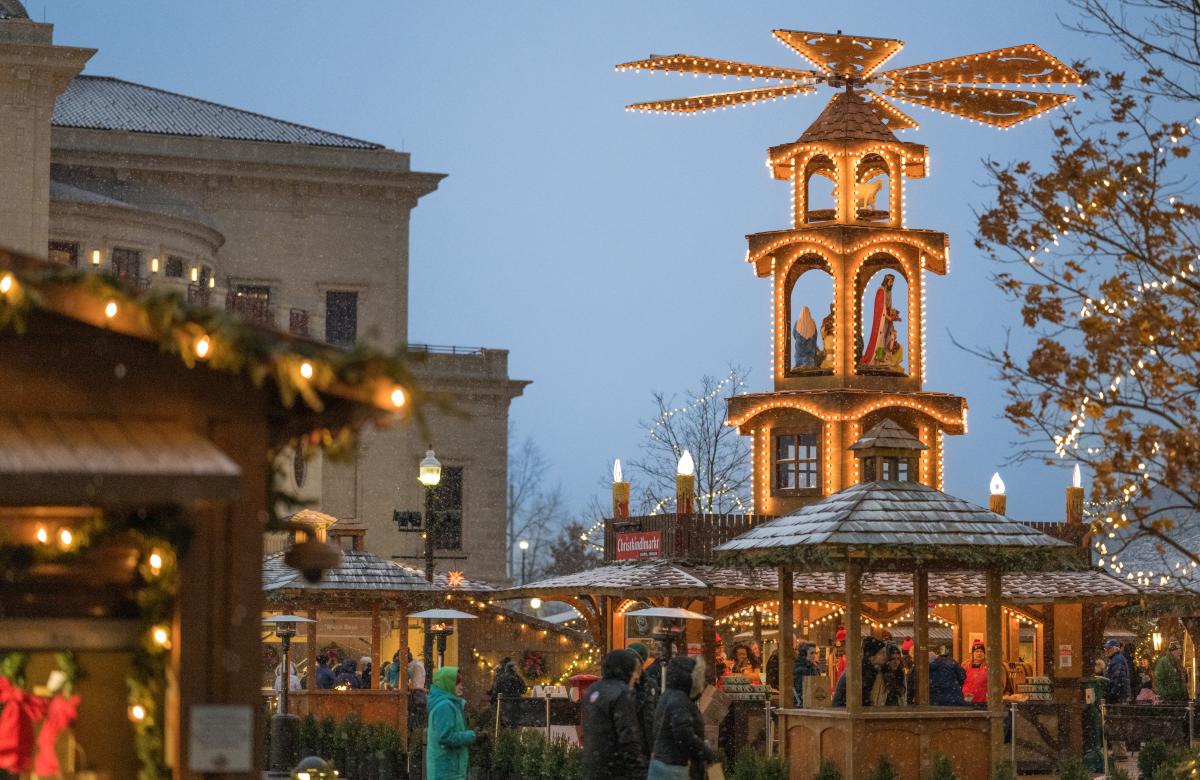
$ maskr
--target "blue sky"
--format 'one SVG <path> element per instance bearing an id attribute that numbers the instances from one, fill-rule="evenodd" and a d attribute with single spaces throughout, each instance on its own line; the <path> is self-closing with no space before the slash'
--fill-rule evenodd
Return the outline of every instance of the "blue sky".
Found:
<path id="1" fill-rule="evenodd" d="M 615 457 L 634 458 L 641 438 L 636 423 L 651 414 L 651 391 L 682 391 L 735 362 L 751 369 L 751 389 L 769 389 L 769 287 L 745 262 L 745 234 L 788 227 L 788 186 L 770 178 L 764 165 L 766 147 L 796 139 L 824 106 L 828 93 L 694 118 L 626 114 L 626 102 L 707 92 L 712 84 L 675 76 L 616 73 L 613 64 L 655 53 L 687 53 L 802 68 L 806 64 L 770 35 L 774 27 L 900 38 L 908 44 L 890 63 L 897 66 L 1028 42 L 1038 43 L 1065 62 L 1087 57 L 1118 64 L 1108 45 L 1064 30 L 1057 15 L 1073 13 L 1065 3 L 1027 2 L 812 3 L 608 0 L 602 3 L 213 0 L 197 3 L 120 0 L 31 0 L 30 15 L 56 24 L 56 42 L 99 48 L 86 72 L 123 78 L 379 142 L 412 153 L 413 168 L 450 175 L 413 213 L 410 334 L 415 342 L 509 348 L 511 375 L 535 382 L 512 407 L 518 435 L 534 437 L 554 465 L 549 475 L 581 507 Z M 913 108 L 922 128 L 902 135 L 931 147 L 932 176 L 907 186 L 908 226 L 946 231 L 953 247 L 950 276 L 928 278 L 928 389 L 963 394 L 970 402 L 970 434 L 948 439 L 947 490 L 975 502 L 986 502 L 988 478 L 998 468 L 1009 484 L 1009 514 L 1026 519 L 1060 519 L 1069 467 L 1004 466 L 1017 434 L 1001 418 L 1002 392 L 987 366 L 950 343 L 998 347 L 1020 319 L 988 281 L 994 269 L 973 247 L 974 211 L 987 203 L 981 159 L 1045 158 L 1051 123 L 1040 120 L 1003 132 Z"/>

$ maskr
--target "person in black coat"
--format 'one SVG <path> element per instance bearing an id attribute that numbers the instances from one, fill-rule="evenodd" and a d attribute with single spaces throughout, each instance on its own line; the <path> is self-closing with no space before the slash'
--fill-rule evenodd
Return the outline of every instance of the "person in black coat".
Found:
<path id="1" fill-rule="evenodd" d="M 592 684 L 585 694 L 583 706 L 583 759 L 585 780 L 644 780 L 647 770 L 642 751 L 642 737 L 633 687 L 641 670 L 640 660 L 634 652 L 627 650 L 614 650 L 604 657 L 602 667 L 603 679 Z"/>
<path id="2" fill-rule="evenodd" d="M 634 688 L 635 698 L 638 709 L 639 723 L 642 733 L 642 750 L 644 759 L 649 763 L 654 737 L 653 725 L 654 711 L 661 692 L 656 680 L 652 680 L 644 670 L 645 663 L 648 659 L 649 649 L 642 643 L 633 643 L 626 648 L 638 656 L 639 663 L 643 668 L 643 672 L 638 675 Z"/>
<path id="3" fill-rule="evenodd" d="M 336 675 L 329 667 L 329 657 L 324 653 L 317 655 L 316 682 L 317 689 L 330 689 L 334 687 Z"/>
<path id="4" fill-rule="evenodd" d="M 929 664 L 930 692 L 930 704 L 937 706 L 963 706 L 965 702 L 962 687 L 966 679 L 966 670 L 952 657 L 949 647 L 942 646 L 937 655 L 933 655 Z"/>
<path id="5" fill-rule="evenodd" d="M 361 689 L 361 679 L 357 671 L 357 666 L 355 660 L 349 659 L 342 665 L 335 679 L 333 687 L 338 688 Z"/>
<path id="6" fill-rule="evenodd" d="M 875 702 L 874 694 L 877 680 L 886 661 L 886 647 L 884 641 L 872 636 L 867 636 L 862 639 L 861 678 L 861 699 L 863 706 L 872 706 Z M 832 707 L 846 707 L 848 694 L 846 689 L 848 674 L 844 673 L 839 678 L 831 702 Z"/>
<path id="7" fill-rule="evenodd" d="M 689 777 L 703 779 L 706 765 L 717 761 L 717 753 L 705 742 L 703 720 L 695 701 L 704 689 L 705 664 L 702 659 L 684 656 L 675 656 L 667 664 L 667 689 L 660 698 L 655 713 L 655 738 L 647 780 L 675 777 L 681 767 L 689 767 Z"/>
<path id="8" fill-rule="evenodd" d="M 793 682 L 796 706 L 803 707 L 803 698 L 805 678 L 819 676 L 820 670 L 817 664 L 818 649 L 815 644 L 801 642 L 796 651 L 793 673 Z"/>

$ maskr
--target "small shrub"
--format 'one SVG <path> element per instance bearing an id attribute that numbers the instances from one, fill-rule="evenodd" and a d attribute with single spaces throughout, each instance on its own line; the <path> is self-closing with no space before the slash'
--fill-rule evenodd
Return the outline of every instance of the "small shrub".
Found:
<path id="1" fill-rule="evenodd" d="M 1143 744 L 1138 754 L 1137 763 L 1140 780 L 1154 780 L 1159 768 L 1165 765 L 1169 766 L 1183 762 L 1187 757 L 1187 752 L 1184 748 L 1167 745 L 1164 741 L 1156 739 Z"/>
<path id="2" fill-rule="evenodd" d="M 821 760 L 817 773 L 814 776 L 813 780 L 842 780 L 842 775 L 837 766 L 828 760 Z"/>
<path id="3" fill-rule="evenodd" d="M 314 715 L 310 713 L 302 719 L 300 727 L 298 745 L 299 753 L 301 758 L 317 755 L 318 751 L 319 737 L 319 725 Z"/>
<path id="4" fill-rule="evenodd" d="M 997 764 L 992 775 L 992 780 L 1016 780 L 1016 774 L 1012 765 L 1008 762 L 1002 761 Z"/>
<path id="5" fill-rule="evenodd" d="M 336 742 L 338 728 L 335 720 L 331 716 L 327 716 L 321 720 L 319 724 L 315 750 L 317 755 L 322 758 L 328 760 L 332 758 Z"/>
<path id="6" fill-rule="evenodd" d="M 1060 764 L 1058 771 L 1058 776 L 1059 780 L 1091 780 L 1092 776 L 1077 757 L 1072 757 Z"/>
<path id="7" fill-rule="evenodd" d="M 1160 764 L 1155 770 L 1152 776 L 1152 780 L 1194 780 L 1200 773 L 1200 752 L 1194 752 L 1181 747 L 1176 749 L 1169 755 L 1167 760 Z"/>
<path id="8" fill-rule="evenodd" d="M 957 780 L 954 770 L 953 759 L 947 755 L 938 753 L 933 756 L 932 767 L 932 780 Z"/>
<path id="9" fill-rule="evenodd" d="M 1110 765 L 1110 768 L 1106 780 L 1131 780 L 1129 774 L 1123 769 L 1115 765 L 1115 763 Z"/>
<path id="10" fill-rule="evenodd" d="M 759 754 L 749 749 L 744 749 L 736 756 L 729 773 L 729 780 L 763 780 L 759 764 Z"/>
<path id="11" fill-rule="evenodd" d="M 508 729 L 500 731 L 491 751 L 491 769 L 500 780 L 506 780 L 516 774 L 520 746 L 517 733 Z"/>
<path id="12" fill-rule="evenodd" d="M 868 780 L 900 780 L 898 771 L 895 766 L 887 755 L 881 755 L 878 762 L 871 772 L 868 776 Z"/>

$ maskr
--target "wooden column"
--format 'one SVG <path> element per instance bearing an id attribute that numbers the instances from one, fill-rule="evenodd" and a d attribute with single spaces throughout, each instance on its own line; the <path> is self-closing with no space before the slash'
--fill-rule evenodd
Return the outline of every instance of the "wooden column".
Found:
<path id="1" fill-rule="evenodd" d="M 790 566 L 780 566 L 778 570 L 779 594 L 778 612 L 779 618 L 779 707 L 789 709 L 793 707 L 794 665 L 793 627 L 794 615 L 793 573 Z M 781 734 L 781 746 L 784 741 Z"/>
<path id="2" fill-rule="evenodd" d="M 852 560 L 846 563 L 845 578 L 847 600 L 846 619 L 846 645 L 845 649 L 846 667 L 844 674 L 846 681 L 846 700 L 848 713 L 846 754 L 843 777 L 853 780 L 858 777 L 857 764 L 857 751 L 862 748 L 856 743 L 860 732 L 855 721 L 862 713 L 862 654 L 861 629 L 862 615 L 861 564 Z"/>
<path id="3" fill-rule="evenodd" d="M 398 649 L 400 662 L 398 673 L 398 689 L 406 694 L 409 692 L 409 686 L 406 655 L 410 650 L 408 642 L 408 615 L 406 605 L 400 604 L 397 609 L 397 616 L 396 620 L 399 626 L 399 645 Z"/>
<path id="4" fill-rule="evenodd" d="M 917 690 L 916 706 L 926 706 L 930 705 L 930 693 L 929 676 L 930 666 L 928 658 L 929 645 L 928 634 L 928 572 L 924 567 L 918 566 L 914 573 L 914 597 L 913 608 L 914 642 L 913 650 L 914 672 L 916 676 Z"/>
<path id="5" fill-rule="evenodd" d="M 986 659 L 988 671 L 987 685 L 988 695 L 988 710 L 990 717 L 991 762 L 993 767 L 1000 763 L 1004 757 L 1004 704 L 1002 700 L 1002 693 L 1004 674 L 1001 650 L 1002 632 L 1002 576 L 1000 570 L 994 568 L 987 571 L 987 579 L 985 605 L 986 617 Z"/>
<path id="6" fill-rule="evenodd" d="M 716 623 L 715 619 L 701 622 L 702 656 L 706 666 L 706 675 L 711 681 L 720 676 L 715 668 L 716 664 L 715 660 L 716 640 Z M 716 609 L 716 597 L 709 597 L 703 600 L 703 613 L 711 617 L 715 615 Z"/>
<path id="7" fill-rule="evenodd" d="M 307 616 L 313 622 L 306 624 L 307 661 L 306 688 L 309 692 L 317 689 L 316 681 L 317 653 L 317 610 L 309 610 Z"/>
<path id="8" fill-rule="evenodd" d="M 369 688 L 374 689 L 380 688 L 381 652 L 381 605 L 377 602 L 372 604 L 371 618 L 372 622 L 371 651 L 371 673 L 369 683 Z"/>
<path id="9" fill-rule="evenodd" d="M 752 638 L 759 648 L 761 654 L 763 651 L 762 626 L 760 610 L 755 606 L 752 613 Z"/>

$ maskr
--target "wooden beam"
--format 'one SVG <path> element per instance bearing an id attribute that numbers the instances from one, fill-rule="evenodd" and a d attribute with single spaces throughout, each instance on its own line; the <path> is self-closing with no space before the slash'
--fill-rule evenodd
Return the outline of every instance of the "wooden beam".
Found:
<path id="1" fill-rule="evenodd" d="M 371 641 L 371 672 L 369 680 L 369 689 L 380 689 L 381 651 L 381 605 L 377 602 L 372 604 L 371 617 L 372 630 Z"/>
<path id="2" fill-rule="evenodd" d="M 858 561 L 848 560 L 846 564 L 845 577 L 847 598 L 846 625 L 845 667 L 847 709 L 850 715 L 847 724 L 846 753 L 843 776 L 854 780 L 858 777 L 857 766 L 857 753 L 862 747 L 857 744 L 856 721 L 862 710 L 862 664 L 863 660 L 861 639 L 862 603 L 862 590 L 861 586 L 862 566 Z"/>
<path id="3" fill-rule="evenodd" d="M 1002 583 L 1000 569 L 988 569 L 987 574 L 987 585 L 985 603 L 986 625 L 986 642 L 987 682 L 988 700 L 987 705 L 990 718 L 990 761 L 993 768 L 1002 761 L 1004 753 L 1004 704 L 1002 700 L 1004 672 L 1001 649 L 1002 635 Z"/>
<path id="4" fill-rule="evenodd" d="M 405 605 L 400 604 L 397 610 L 397 621 L 399 625 L 399 645 L 398 649 L 400 662 L 400 666 L 398 670 L 398 689 L 407 696 L 409 692 L 409 684 L 407 672 L 407 662 L 406 658 L 410 650 L 408 642 L 408 613 Z"/>
<path id="5" fill-rule="evenodd" d="M 793 638 L 794 606 L 794 587 L 791 566 L 780 566 L 779 571 L 778 605 L 779 625 L 779 706 L 783 709 L 793 708 L 793 676 L 794 654 Z M 780 734 L 781 755 L 784 751 L 786 742 L 785 735 Z"/>
<path id="6" fill-rule="evenodd" d="M 928 614 L 928 572 L 922 567 L 918 567 L 914 574 L 914 597 L 913 608 L 914 636 L 913 657 L 917 692 L 916 705 L 921 706 L 930 706 L 930 674 L 928 629 L 929 625 Z"/>
<path id="7" fill-rule="evenodd" d="M 312 622 L 306 625 L 307 662 L 306 681 L 306 689 L 310 691 L 317 689 L 316 677 L 317 657 L 317 613 L 316 609 L 309 609 L 307 616 Z"/>

